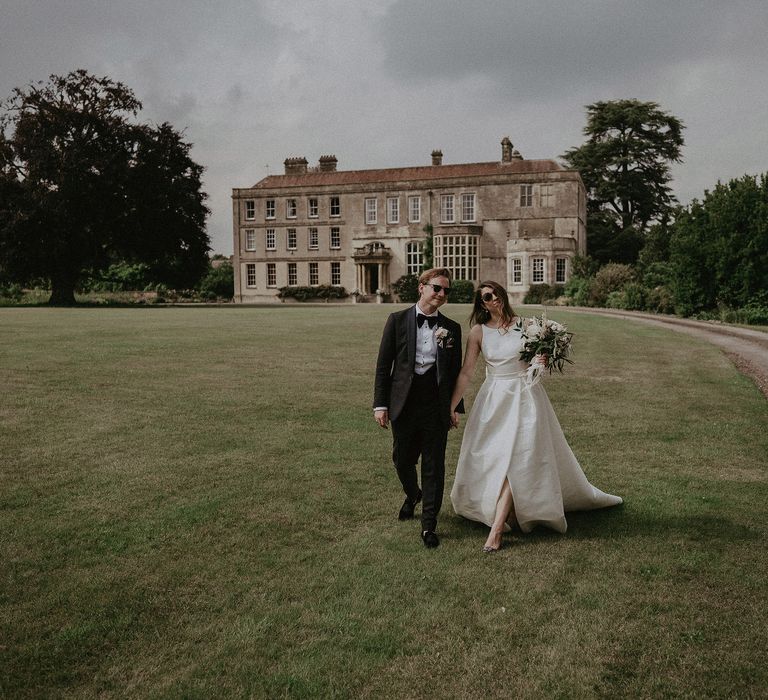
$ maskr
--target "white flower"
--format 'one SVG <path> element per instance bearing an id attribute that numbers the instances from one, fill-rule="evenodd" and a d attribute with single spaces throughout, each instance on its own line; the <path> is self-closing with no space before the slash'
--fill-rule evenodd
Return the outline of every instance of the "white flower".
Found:
<path id="1" fill-rule="evenodd" d="M 434 332 L 434 336 L 438 344 L 442 348 L 451 348 L 453 345 L 453 340 L 450 332 L 447 328 L 441 327 L 437 327 Z"/>

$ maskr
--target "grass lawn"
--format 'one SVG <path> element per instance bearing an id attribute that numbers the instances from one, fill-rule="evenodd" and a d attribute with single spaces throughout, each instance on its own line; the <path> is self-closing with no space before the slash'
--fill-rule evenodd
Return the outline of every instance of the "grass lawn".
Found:
<path id="1" fill-rule="evenodd" d="M 485 528 L 456 517 L 446 496 L 439 527 L 443 545 L 426 551 L 418 535 L 418 523 L 395 520 L 402 498 L 391 461 L 391 435 L 375 426 L 371 411 L 373 369 L 381 330 L 391 306 L 253 308 L 0 309 L 0 697 L 336 697 L 341 698 L 768 697 L 767 401 L 716 348 L 673 331 L 602 316 L 550 311 L 575 332 L 576 364 L 545 384 L 571 445 L 593 484 L 626 500 L 616 509 L 571 515 L 565 536 L 545 531 L 507 537 L 504 550 L 493 556 L 482 555 Z M 449 490 L 462 434 L 454 430 L 449 439 Z M 469 307 L 448 305 L 446 313 L 465 322 Z"/>

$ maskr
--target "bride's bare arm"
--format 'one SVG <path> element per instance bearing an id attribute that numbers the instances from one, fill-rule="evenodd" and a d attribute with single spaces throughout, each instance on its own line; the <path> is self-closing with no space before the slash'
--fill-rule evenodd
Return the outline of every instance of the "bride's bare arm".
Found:
<path id="1" fill-rule="evenodd" d="M 467 341 L 463 365 L 457 379 L 451 400 L 451 414 L 454 414 L 456 407 L 460 401 L 472 376 L 473 376 L 477 359 L 481 351 L 482 331 L 482 325 L 476 324 L 470 331 Z"/>

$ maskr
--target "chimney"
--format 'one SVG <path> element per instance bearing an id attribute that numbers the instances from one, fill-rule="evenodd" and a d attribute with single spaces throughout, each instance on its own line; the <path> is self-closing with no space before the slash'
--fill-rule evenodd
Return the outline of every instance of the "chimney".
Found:
<path id="1" fill-rule="evenodd" d="M 335 155 L 324 155 L 319 158 L 319 172 L 333 172 L 337 170 L 337 159 Z"/>
<path id="2" fill-rule="evenodd" d="M 285 158 L 284 165 L 286 175 L 306 174 L 308 162 L 305 157 Z"/>
<path id="3" fill-rule="evenodd" d="M 442 165 L 442 160 L 443 154 L 441 150 L 433 150 L 431 154 L 432 158 L 432 166 L 438 166 Z"/>
<path id="4" fill-rule="evenodd" d="M 502 163 L 510 163 L 514 160 L 523 160 L 522 156 L 517 150 L 513 148 L 513 145 L 509 138 L 505 136 L 501 141 L 502 151 Z"/>

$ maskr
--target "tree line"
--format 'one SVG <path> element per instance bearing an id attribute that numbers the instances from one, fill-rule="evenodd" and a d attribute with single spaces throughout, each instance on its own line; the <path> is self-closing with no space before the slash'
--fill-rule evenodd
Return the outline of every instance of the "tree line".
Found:
<path id="1" fill-rule="evenodd" d="M 137 119 L 142 106 L 128 86 L 78 70 L 14 91 L 0 108 L 0 294 L 12 284 L 39 284 L 51 289 L 50 304 L 73 304 L 76 290 L 136 285 L 142 288 L 195 288 L 208 296 L 231 290 L 232 266 L 211 268 L 206 220 L 209 213 L 201 181 L 203 168 L 190 157 L 191 146 L 172 125 L 142 123 Z M 681 207 L 671 187 L 671 165 L 682 161 L 684 123 L 654 102 L 615 100 L 587 105 L 586 142 L 562 155 L 566 165 L 580 172 L 587 191 L 587 258 L 575 259 L 571 278 L 565 288 L 533 287 L 527 301 L 538 302 L 564 292 L 570 302 L 691 315 L 728 315 L 754 322 L 768 323 L 768 192 L 765 174 L 719 183 L 687 206 Z M 398 280 L 398 291 L 408 296 L 408 280 Z M 432 237 L 427 231 L 427 258 Z"/>

